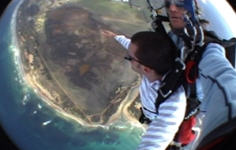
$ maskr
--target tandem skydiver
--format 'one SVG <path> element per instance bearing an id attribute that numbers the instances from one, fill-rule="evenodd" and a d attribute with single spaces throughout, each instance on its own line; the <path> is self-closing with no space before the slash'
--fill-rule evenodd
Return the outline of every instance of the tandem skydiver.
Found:
<path id="1" fill-rule="evenodd" d="M 222 42 L 210 31 L 206 31 L 203 27 L 208 24 L 202 24 L 197 13 L 198 11 L 197 0 L 165 0 L 165 5 L 172 30 L 169 34 L 173 40 L 182 52 L 181 56 L 186 65 L 185 76 L 188 86 L 188 91 L 186 92 L 188 99 L 197 99 L 201 103 L 196 118 L 198 119 L 198 123 L 194 128 L 196 135 L 195 139 L 189 145 L 187 141 L 183 149 L 194 149 L 205 146 L 200 143 L 210 143 L 212 139 L 216 139 L 221 133 L 213 134 L 214 137 L 206 136 L 222 124 L 230 122 L 235 118 L 236 105 L 235 104 L 236 97 L 235 93 L 236 85 L 236 74 L 235 70 L 225 55 L 225 49 Z M 235 41 L 233 46 L 235 47 Z"/>

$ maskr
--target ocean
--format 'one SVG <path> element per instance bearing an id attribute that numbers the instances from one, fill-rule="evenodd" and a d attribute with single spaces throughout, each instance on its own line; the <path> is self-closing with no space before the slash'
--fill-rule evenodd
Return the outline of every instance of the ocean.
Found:
<path id="1" fill-rule="evenodd" d="M 0 123 L 11 140 L 22 150 L 102 150 L 132 150 L 136 149 L 138 144 L 140 141 L 143 130 L 125 122 L 120 121 L 113 125 L 105 128 L 104 127 L 90 128 L 81 126 L 79 123 L 71 119 L 63 117 L 63 116 L 45 103 L 42 100 L 35 92 L 35 90 L 28 86 L 24 81 L 22 77 L 22 72 L 20 72 L 19 50 L 16 47 L 15 43 L 13 43 L 13 27 L 12 23 L 14 11 L 22 0 L 13 0 L 4 13 L 0 21 L 0 70 Z"/>

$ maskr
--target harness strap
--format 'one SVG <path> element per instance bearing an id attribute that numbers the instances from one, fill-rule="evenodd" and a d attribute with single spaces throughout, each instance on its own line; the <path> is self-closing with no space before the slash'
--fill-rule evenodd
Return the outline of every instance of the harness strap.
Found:
<path id="1" fill-rule="evenodd" d="M 194 84 L 198 76 L 198 65 L 201 59 L 203 53 L 205 49 L 208 44 L 209 43 L 206 43 L 202 46 L 196 46 L 194 50 L 189 54 L 186 60 L 185 79 L 186 78 L 187 83 L 192 84 Z"/>
<path id="2" fill-rule="evenodd" d="M 158 91 L 158 97 L 157 97 L 155 105 L 156 105 L 156 109 L 158 112 L 159 105 L 165 101 L 173 92 L 175 92 L 180 85 L 184 85 L 186 91 L 190 91 L 188 95 L 187 106 L 184 120 L 180 127 L 180 129 L 176 134 L 174 140 L 176 142 L 181 143 L 182 146 L 185 145 L 189 144 L 191 142 L 195 139 L 195 134 L 192 130 L 192 127 L 195 126 L 196 122 L 195 114 L 199 111 L 200 102 L 197 97 L 196 88 L 196 80 L 198 76 L 198 65 L 201 59 L 203 53 L 208 43 L 206 43 L 202 46 L 196 46 L 196 47 L 188 56 L 185 63 L 187 64 L 186 68 L 185 70 L 185 65 L 177 61 L 176 64 L 178 64 L 174 67 L 177 68 L 168 73 L 166 77 L 163 80 L 160 88 Z M 178 65 L 183 67 L 177 67 Z M 175 148 L 177 148 L 176 145 Z"/>
<path id="3" fill-rule="evenodd" d="M 190 119 L 189 118 L 197 113 L 199 109 L 201 103 L 198 99 L 196 91 L 196 85 L 195 83 L 193 84 L 188 84 L 188 87 L 190 91 L 190 93 L 187 100 L 187 104 L 185 116 L 184 120 Z"/>
<path id="4" fill-rule="evenodd" d="M 196 48 L 191 52 L 187 58 L 186 64 L 190 64 L 187 62 L 191 62 L 191 65 L 187 66 L 185 70 L 185 65 L 182 61 L 181 59 L 177 58 L 175 62 L 175 66 L 174 69 L 171 70 L 162 81 L 161 86 L 157 92 L 158 92 L 158 97 L 156 98 L 156 102 L 155 104 L 157 113 L 158 113 L 158 109 L 160 104 L 164 102 L 165 100 L 169 98 L 170 95 L 178 89 L 180 85 L 182 85 L 188 81 L 188 80 L 191 82 L 187 82 L 187 84 L 191 84 L 195 86 L 197 85 L 194 85 L 197 77 L 198 71 L 198 65 L 200 61 L 202 55 L 208 43 L 207 43 L 202 46 L 196 46 Z M 190 92 L 189 97 L 194 100 L 197 101 L 196 91 L 196 87 L 193 91 L 190 87 Z"/>
<path id="5" fill-rule="evenodd" d="M 175 61 L 175 69 L 172 69 L 166 76 L 162 81 L 161 85 L 158 91 L 158 97 L 156 98 L 155 105 L 157 113 L 158 113 L 158 109 L 160 104 L 162 103 L 171 96 L 171 94 L 177 90 L 182 83 L 183 85 L 184 79 L 184 75 L 185 65 L 182 61 L 181 59 L 177 58 Z M 179 80 L 176 80 L 177 79 Z"/>
<path id="6" fill-rule="evenodd" d="M 139 122 L 143 124 L 143 123 L 150 124 L 151 122 L 151 120 L 144 115 L 142 108 L 140 108 L 141 114 L 139 120 Z M 143 108 L 146 110 L 149 110 L 144 107 Z"/>
<path id="7" fill-rule="evenodd" d="M 191 70 L 195 67 L 196 63 L 195 61 L 188 61 L 186 65 L 185 75 L 186 77 L 186 81 L 191 84 L 193 84 L 195 81 L 197 77 L 197 72 L 195 70 Z"/>

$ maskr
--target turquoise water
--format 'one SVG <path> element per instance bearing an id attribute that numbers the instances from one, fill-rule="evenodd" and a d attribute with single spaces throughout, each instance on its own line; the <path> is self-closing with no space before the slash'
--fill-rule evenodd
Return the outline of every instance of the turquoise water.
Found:
<path id="1" fill-rule="evenodd" d="M 10 6 L 8 7 L 0 21 L 0 31 L 1 35 L 0 40 L 0 96 L 0 123 L 11 139 L 20 149 L 25 150 L 81 150 L 132 150 L 136 149 L 138 143 L 139 143 L 142 130 L 134 127 L 129 124 L 124 122 L 105 128 L 86 128 L 72 120 L 63 118 L 55 111 L 47 105 L 35 94 L 34 90 L 24 84 L 21 74 L 18 70 L 19 66 L 15 56 L 17 53 L 15 46 L 12 42 L 12 30 L 11 21 L 13 18 L 13 13 L 20 1 L 21 0 L 13 0 Z"/>

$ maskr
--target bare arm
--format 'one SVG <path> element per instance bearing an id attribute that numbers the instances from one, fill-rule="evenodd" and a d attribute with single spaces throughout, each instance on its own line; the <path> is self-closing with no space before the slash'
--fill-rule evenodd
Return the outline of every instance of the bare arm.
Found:
<path id="1" fill-rule="evenodd" d="M 131 41 L 130 39 L 123 35 L 118 35 L 115 33 L 111 31 L 105 30 L 103 30 L 101 31 L 104 36 L 112 38 L 116 38 L 114 39 L 119 43 L 126 49 L 128 49 Z"/>

